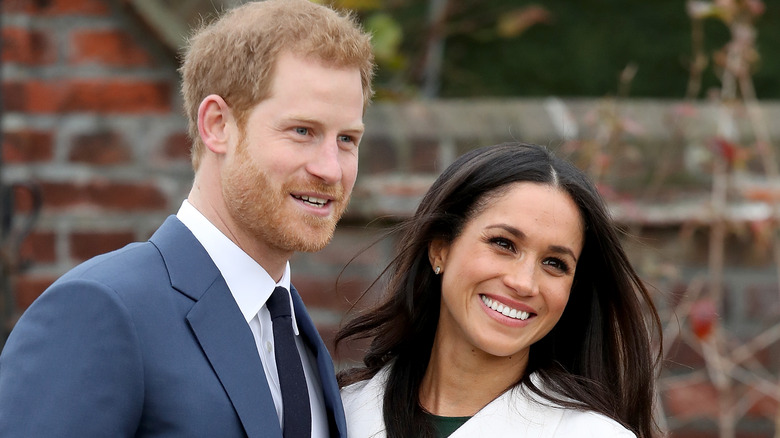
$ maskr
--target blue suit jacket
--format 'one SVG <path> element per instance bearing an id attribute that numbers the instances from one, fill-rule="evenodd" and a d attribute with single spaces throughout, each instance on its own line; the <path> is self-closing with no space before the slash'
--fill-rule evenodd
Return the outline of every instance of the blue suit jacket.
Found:
<path id="1" fill-rule="evenodd" d="M 0 357 L 0 437 L 255 437 L 282 437 L 279 422 L 252 334 L 217 267 L 189 230 L 171 215 L 148 242 L 136 243 L 85 262 L 59 279 L 29 307 L 12 332 Z M 346 437 L 346 425 L 331 358 L 306 311 L 298 292 L 291 288 L 299 330 L 315 355 L 333 436 Z"/>

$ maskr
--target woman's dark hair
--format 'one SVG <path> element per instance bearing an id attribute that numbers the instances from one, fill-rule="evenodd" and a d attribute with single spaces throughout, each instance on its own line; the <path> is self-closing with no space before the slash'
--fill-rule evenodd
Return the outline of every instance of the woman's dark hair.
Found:
<path id="1" fill-rule="evenodd" d="M 652 353 L 651 333 L 656 334 L 660 352 L 661 328 L 659 317 L 646 288 L 632 267 L 620 243 L 617 231 L 596 188 L 579 169 L 540 146 L 518 143 L 506 143 L 473 150 L 461 156 L 439 176 L 422 200 L 415 214 L 399 226 L 401 237 L 396 256 L 382 275 L 388 275 L 386 290 L 380 303 L 346 323 L 336 335 L 336 345 L 347 340 L 370 339 L 371 343 L 363 359 L 364 366 L 340 372 L 339 381 L 342 386 L 372 377 L 387 364 L 392 362 L 385 391 L 383 408 L 387 437 L 433 436 L 433 425 L 420 404 L 419 388 L 429 362 L 440 310 L 441 282 L 430 267 L 427 247 L 435 239 L 453 242 L 467 222 L 484 208 L 486 202 L 518 182 L 531 182 L 555 186 L 567 193 L 577 205 L 584 223 L 584 242 L 566 309 L 556 326 L 543 338 L 531 346 L 526 372 L 518 384 L 559 405 L 598 412 L 616 420 L 642 438 L 652 437 L 656 429 L 652 414 L 653 409 L 655 369 L 659 356 Z M 531 382 L 530 375 L 535 372 L 544 384 L 544 392 Z"/>

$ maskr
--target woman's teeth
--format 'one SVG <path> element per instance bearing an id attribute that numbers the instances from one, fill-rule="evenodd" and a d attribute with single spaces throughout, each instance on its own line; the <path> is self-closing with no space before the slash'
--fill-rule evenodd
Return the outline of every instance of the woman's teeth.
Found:
<path id="1" fill-rule="evenodd" d="M 491 308 L 491 309 L 511 318 L 522 320 L 528 319 L 530 315 L 528 312 L 520 311 L 516 309 L 504 305 L 495 300 L 493 300 L 484 295 L 480 295 L 480 297 L 487 307 Z"/>

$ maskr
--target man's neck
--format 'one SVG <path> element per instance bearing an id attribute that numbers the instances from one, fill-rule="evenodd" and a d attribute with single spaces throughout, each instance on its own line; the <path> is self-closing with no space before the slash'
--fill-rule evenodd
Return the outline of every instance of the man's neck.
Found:
<path id="1" fill-rule="evenodd" d="M 221 197 L 205 196 L 196 180 L 187 199 L 190 204 L 196 209 L 223 234 L 260 265 L 275 281 L 279 281 L 283 276 L 287 263 L 292 255 L 291 251 L 281 250 L 262 244 L 260 240 L 242 230 L 229 215 Z"/>

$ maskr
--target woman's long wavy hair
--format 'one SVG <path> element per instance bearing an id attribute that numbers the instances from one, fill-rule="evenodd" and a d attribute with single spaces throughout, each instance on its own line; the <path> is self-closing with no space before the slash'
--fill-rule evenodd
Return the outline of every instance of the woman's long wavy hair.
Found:
<path id="1" fill-rule="evenodd" d="M 370 339 L 370 345 L 363 359 L 364 366 L 340 372 L 339 381 L 342 386 L 372 377 L 388 363 L 392 363 L 384 396 L 383 414 L 388 438 L 434 436 L 432 423 L 419 403 L 419 389 L 430 358 L 440 312 L 441 284 L 431 267 L 428 257 L 428 245 L 437 237 L 452 243 L 470 219 L 480 212 L 487 201 L 514 183 L 531 182 L 555 186 L 566 192 L 577 205 L 584 223 L 584 243 L 566 309 L 556 326 L 543 338 L 531 346 L 526 372 L 518 384 L 554 403 L 577 409 L 589 409 L 615 419 L 641 438 L 651 438 L 657 429 L 653 419 L 654 377 L 660 354 L 653 354 L 652 335 L 657 336 L 657 347 L 660 352 L 661 328 L 659 317 L 648 291 L 630 264 L 618 238 L 618 233 L 596 188 L 579 169 L 540 146 L 518 143 L 507 143 L 473 150 L 460 157 L 439 176 L 422 200 L 415 214 L 397 228 L 401 236 L 395 257 L 383 274 L 387 279 L 385 292 L 380 303 L 349 320 L 336 334 L 336 345 L 344 341 Z M 543 393 L 529 378 L 535 372 L 546 387 Z"/>

